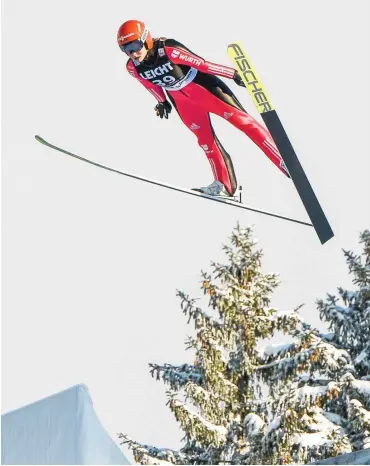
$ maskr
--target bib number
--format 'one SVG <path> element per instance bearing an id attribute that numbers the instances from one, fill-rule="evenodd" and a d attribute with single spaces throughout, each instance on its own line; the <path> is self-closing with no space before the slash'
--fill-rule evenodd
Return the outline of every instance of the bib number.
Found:
<path id="1" fill-rule="evenodd" d="M 170 84 L 175 82 L 177 80 L 172 76 L 165 76 L 161 79 L 158 79 L 151 81 L 155 84 L 159 86 L 167 86 Z"/>

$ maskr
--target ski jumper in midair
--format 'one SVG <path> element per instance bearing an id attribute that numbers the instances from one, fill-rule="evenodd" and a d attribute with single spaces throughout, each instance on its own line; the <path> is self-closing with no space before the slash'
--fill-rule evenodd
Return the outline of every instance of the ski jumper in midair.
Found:
<path id="1" fill-rule="evenodd" d="M 153 39 L 144 23 L 134 20 L 124 22 L 117 34 L 119 47 L 130 57 L 126 66 L 129 73 L 151 92 L 158 102 L 155 108 L 159 116 L 167 119 L 172 107 L 169 100 L 177 111 L 182 121 L 197 138 L 198 143 L 205 153 L 211 165 L 215 180 L 209 187 L 199 188 L 205 194 L 225 195 L 232 196 L 238 187 L 231 158 L 218 139 L 211 124 L 210 113 L 217 115 L 225 119 L 248 136 L 286 176 L 289 176 L 281 156 L 268 130 L 247 113 L 230 89 L 218 76 L 234 80 L 238 85 L 245 86 L 236 69 L 209 62 L 192 52 L 181 43 L 173 39 L 163 38 Z"/>

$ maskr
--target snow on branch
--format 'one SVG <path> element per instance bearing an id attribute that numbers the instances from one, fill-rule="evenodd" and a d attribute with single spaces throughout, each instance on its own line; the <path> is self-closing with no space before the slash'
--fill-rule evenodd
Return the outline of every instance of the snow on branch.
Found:
<path id="1" fill-rule="evenodd" d="M 137 464 L 152 465 L 186 464 L 187 464 L 187 457 L 182 453 L 171 449 L 163 448 L 158 448 L 150 445 L 140 444 L 132 439 L 124 433 L 119 433 L 118 438 L 123 441 L 119 444 L 123 445 L 126 444 L 133 452 L 135 460 Z"/>
<path id="2" fill-rule="evenodd" d="M 169 402 L 169 406 L 174 413 L 177 421 L 180 423 L 181 427 L 190 439 L 202 439 L 202 445 L 211 445 L 220 446 L 226 441 L 227 429 L 223 426 L 216 425 L 208 421 L 200 415 L 190 410 L 191 409 L 179 400 L 173 397 Z"/>
<path id="3" fill-rule="evenodd" d="M 301 348 L 299 344 L 296 344 L 296 354 L 280 359 L 276 359 L 270 362 L 257 366 L 256 369 L 260 371 L 262 370 L 271 369 L 275 371 L 281 371 L 285 374 L 292 374 L 292 375 L 298 371 L 305 371 L 310 370 L 310 372 L 320 369 L 325 369 L 330 371 L 334 371 L 338 370 L 345 365 L 350 363 L 350 357 L 346 351 L 335 348 L 334 346 L 325 342 L 311 334 L 310 337 L 313 342 L 308 348 Z M 294 344 L 290 348 L 292 351 Z"/>
<path id="4" fill-rule="evenodd" d="M 151 363 L 149 365 L 151 375 L 158 380 L 162 377 L 163 381 L 171 386 L 172 389 L 176 391 L 185 386 L 189 382 L 193 382 L 201 385 L 203 378 L 202 371 L 197 367 L 193 365 L 185 364 L 178 366 L 174 366 L 170 364 L 159 365 Z"/>
<path id="5" fill-rule="evenodd" d="M 342 378 L 343 383 L 347 386 L 348 393 L 351 398 L 355 397 L 364 403 L 367 408 L 370 408 L 370 380 L 359 380 L 354 377 L 351 373 L 346 373 Z"/>

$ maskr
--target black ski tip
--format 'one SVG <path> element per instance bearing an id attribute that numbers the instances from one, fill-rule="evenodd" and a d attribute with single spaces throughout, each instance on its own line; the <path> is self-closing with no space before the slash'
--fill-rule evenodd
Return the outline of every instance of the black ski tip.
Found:
<path id="1" fill-rule="evenodd" d="M 46 144 L 46 141 L 44 139 L 37 135 L 35 135 L 35 139 L 39 142 L 43 144 Z"/>
<path id="2" fill-rule="evenodd" d="M 334 233 L 330 227 L 329 225 L 325 230 L 317 232 L 321 243 L 323 245 L 335 236 Z"/>

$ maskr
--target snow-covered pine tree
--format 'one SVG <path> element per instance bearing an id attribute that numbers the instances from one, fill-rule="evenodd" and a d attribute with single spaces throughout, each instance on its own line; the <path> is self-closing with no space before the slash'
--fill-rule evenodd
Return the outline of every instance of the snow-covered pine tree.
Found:
<path id="1" fill-rule="evenodd" d="M 338 296 L 328 294 L 326 300 L 318 300 L 317 304 L 321 319 L 329 323 L 329 329 L 333 332 L 325 336 L 326 340 L 340 349 L 346 350 L 352 358 L 352 364 L 340 380 L 338 401 L 335 405 L 335 411 L 341 420 L 341 424 L 347 431 L 353 450 L 358 450 L 370 447 L 370 231 L 366 230 L 360 234 L 360 242 L 363 246 L 363 252 L 359 256 L 348 250 L 343 250 L 355 288 L 354 292 L 338 287 Z"/>
<path id="2" fill-rule="evenodd" d="M 345 350 L 339 350 L 323 339 L 319 332 L 301 321 L 292 334 L 294 341 L 289 344 L 268 345 L 261 353 L 265 363 L 259 366 L 263 380 L 267 383 L 269 393 L 268 406 L 270 415 L 268 424 L 260 443 L 260 447 L 254 457 L 255 464 L 303 464 L 349 452 L 351 448 L 345 431 L 340 425 L 337 414 L 332 409 L 339 395 L 337 380 L 346 372 L 351 357 Z"/>
<path id="3" fill-rule="evenodd" d="M 262 250 L 255 250 L 256 242 L 251 238 L 251 228 L 241 229 L 238 224 L 231 237 L 231 246 L 223 246 L 228 260 L 226 264 L 212 263 L 212 274 L 202 273 L 202 291 L 209 296 L 209 306 L 212 311 L 208 314 L 196 305 L 196 301 L 181 291 L 178 292 L 184 314 L 195 324 L 196 335 L 188 339 L 187 346 L 195 352 L 195 362 L 179 366 L 150 364 L 152 375 L 169 385 L 168 404 L 185 434 L 183 447 L 178 451 L 143 445 L 131 439 L 124 433 L 120 437 L 133 451 L 136 462 L 143 464 L 159 464 L 166 462 L 178 464 L 270 464 L 303 463 L 349 451 L 345 434 L 336 423 L 333 415 L 324 414 L 337 395 L 336 373 L 342 373 L 350 358 L 346 351 L 335 348 L 300 318 L 297 310 L 278 313 L 271 305 L 271 294 L 278 284 L 277 274 L 264 274 L 261 270 Z M 261 349 L 261 345 L 278 332 L 289 335 L 294 339 L 292 343 Z"/>

